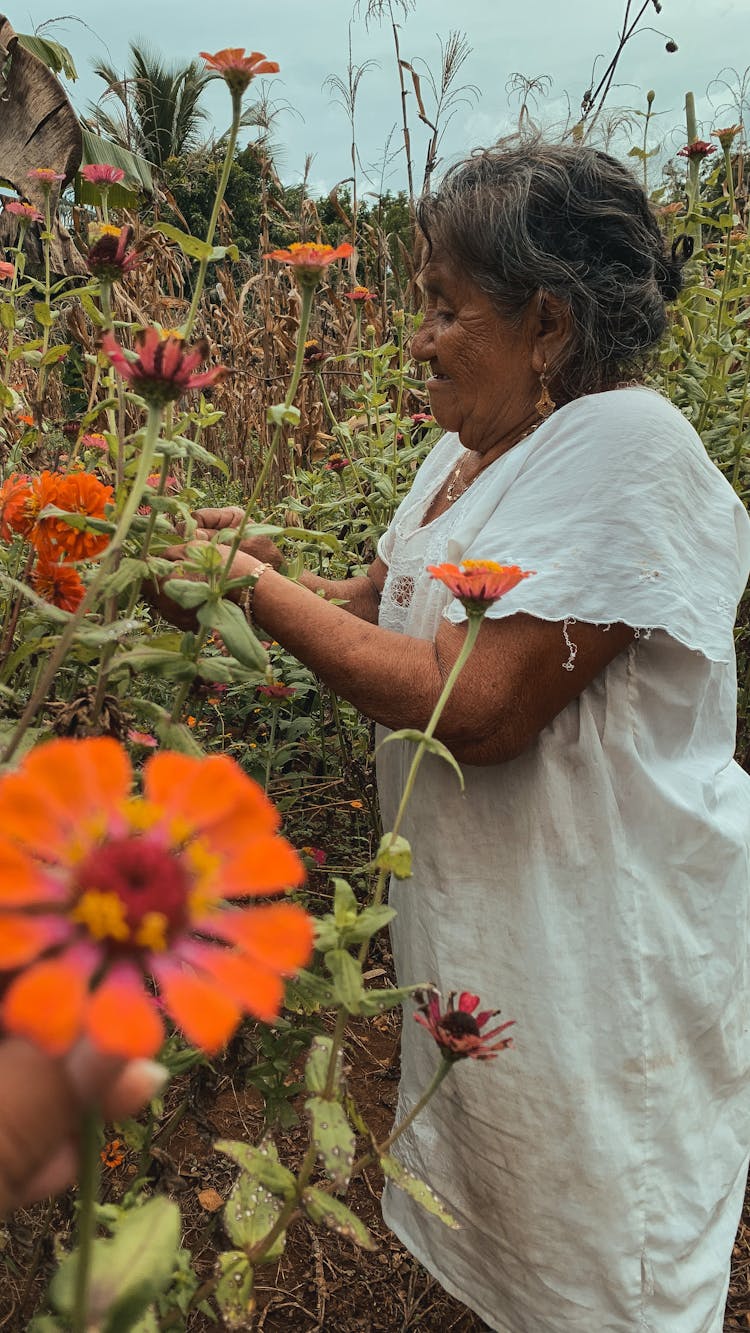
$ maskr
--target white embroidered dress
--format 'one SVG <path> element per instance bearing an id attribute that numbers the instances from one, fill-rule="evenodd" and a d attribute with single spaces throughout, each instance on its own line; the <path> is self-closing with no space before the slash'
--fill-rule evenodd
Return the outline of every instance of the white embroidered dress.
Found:
<path id="1" fill-rule="evenodd" d="M 750 1150 L 750 779 L 733 761 L 736 688 L 732 627 L 750 566 L 750 523 L 736 495 L 708 459 L 695 432 L 670 404 L 648 389 L 632 388 L 576 400 L 491 465 L 449 510 L 422 528 L 426 506 L 463 453 L 456 436 L 446 435 L 431 453 L 378 549 L 389 568 L 379 623 L 412 636 L 433 639 L 443 616 L 461 622 L 464 608 L 424 572 L 429 563 L 481 557 L 537 570 L 489 612 L 499 618 L 519 611 L 568 624 L 559 669 L 575 669 L 575 621 L 631 624 L 640 636 L 514 760 L 499 766 L 465 767 L 465 795 L 448 765 L 427 755 L 402 830 L 414 847 L 414 878 L 392 885 L 394 953 L 400 982 L 435 981 L 442 990 L 469 989 L 516 1021 L 516 1049 L 484 1064 L 466 1061 L 456 1068 L 398 1147 L 402 1160 L 445 1198 L 462 1227 L 451 1232 L 390 1185 L 383 1200 L 386 1221 L 440 1282 L 502 1333 L 719 1333 Z M 405 1015 L 400 1115 L 409 1110 L 431 1077 L 438 1055 L 430 1037 Z M 384 828 L 390 828 L 413 747 L 394 741 L 379 750 L 378 771 Z"/>

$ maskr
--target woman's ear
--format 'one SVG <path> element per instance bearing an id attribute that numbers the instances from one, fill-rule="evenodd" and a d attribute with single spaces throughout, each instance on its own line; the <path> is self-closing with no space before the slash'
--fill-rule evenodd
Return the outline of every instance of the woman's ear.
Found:
<path id="1" fill-rule="evenodd" d="M 531 364 L 534 371 L 540 375 L 546 367 L 551 368 L 553 373 L 571 336 L 571 314 L 569 306 L 562 300 L 550 293 L 540 290 L 536 298 L 536 307 L 533 312 L 530 332 L 532 349 Z"/>

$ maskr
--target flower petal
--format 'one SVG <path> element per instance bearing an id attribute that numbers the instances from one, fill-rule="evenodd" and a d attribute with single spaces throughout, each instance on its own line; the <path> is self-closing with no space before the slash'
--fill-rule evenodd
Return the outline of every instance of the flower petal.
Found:
<path id="1" fill-rule="evenodd" d="M 40 955 L 45 949 L 70 937 L 72 928 L 64 918 L 57 916 L 44 917 L 9 913 L 0 915 L 0 970 L 14 969 L 24 966 Z"/>
<path id="2" fill-rule="evenodd" d="M 109 736 L 84 740 L 58 739 L 36 747 L 28 753 L 19 769 L 0 781 L 0 824 L 8 834 L 29 845 L 31 830 L 39 827 L 40 817 L 46 819 L 48 834 L 32 845 L 36 850 L 58 852 L 79 825 L 82 816 L 113 812 L 129 793 L 132 778 L 130 765 L 125 748 Z"/>
<path id="3" fill-rule="evenodd" d="M 282 892 L 287 888 L 297 886 L 304 882 L 306 874 L 302 860 L 292 846 L 281 837 L 266 837 L 253 838 L 238 854 L 227 861 L 219 873 L 219 886 L 221 892 L 226 898 L 262 895 Z"/>
<path id="4" fill-rule="evenodd" d="M 65 886 L 46 876 L 24 851 L 2 838 L 0 842 L 0 906 L 5 907 L 59 902 L 67 897 Z M 8 804 L 3 810 L 1 801 L 3 823 L 6 819 L 18 837 L 18 823 L 22 821 L 25 813 L 23 803 L 19 802 L 18 811 L 19 819 L 13 822 L 9 817 Z M 29 827 L 28 823 L 22 827 L 23 841 L 30 841 L 26 835 L 32 832 L 34 820 Z M 39 835 L 44 839 L 44 829 L 40 820 Z"/>
<path id="5" fill-rule="evenodd" d="M 469 992 L 461 992 L 458 1002 L 458 1010 L 462 1012 L 472 1013 L 476 1009 L 480 1002 L 480 997 Z"/>
<path id="6" fill-rule="evenodd" d="M 52 1055 L 62 1054 L 69 1049 L 81 1032 L 86 1004 L 91 964 L 79 949 L 57 958 L 40 962 L 26 970 L 11 982 L 2 1003 L 2 1018 L 5 1031 L 29 1038 Z"/>
<path id="7" fill-rule="evenodd" d="M 104 1053 L 128 1059 L 150 1057 L 157 1053 L 164 1041 L 164 1028 L 155 1001 L 145 990 L 143 979 L 135 969 L 125 964 L 113 968 L 95 990 L 90 999 L 85 1018 L 86 1032 L 94 1046 Z"/>
<path id="8" fill-rule="evenodd" d="M 240 1022 L 241 1010 L 235 1001 L 220 987 L 206 977 L 165 962 L 155 961 L 154 969 L 166 1007 L 189 1041 L 209 1053 L 216 1053 L 224 1046 Z"/>
<path id="9" fill-rule="evenodd" d="M 211 929 L 236 945 L 255 962 L 281 974 L 291 974 L 308 962 L 313 951 L 314 929 L 312 920 L 301 906 L 291 903 L 282 903 L 240 911 L 226 911 L 213 918 Z"/>
<path id="10" fill-rule="evenodd" d="M 192 959 L 245 1011 L 254 1015 L 265 1022 L 271 1022 L 278 1017 L 284 999 L 284 986 L 279 976 L 266 967 L 260 966 L 239 952 L 207 946 L 196 946 L 191 951 Z"/>
<path id="11" fill-rule="evenodd" d="M 218 755 L 201 758 L 170 752 L 161 752 L 147 762 L 144 772 L 144 789 L 147 799 L 164 809 L 168 815 L 184 817 L 198 832 L 208 832 L 212 850 L 233 849 L 257 833 L 274 833 L 280 824 L 279 814 L 258 784 L 247 777 L 237 763 L 227 756 Z"/>

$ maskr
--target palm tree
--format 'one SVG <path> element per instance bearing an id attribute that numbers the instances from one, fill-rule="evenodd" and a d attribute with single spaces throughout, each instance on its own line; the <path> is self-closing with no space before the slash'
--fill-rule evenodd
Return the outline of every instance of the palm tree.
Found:
<path id="1" fill-rule="evenodd" d="M 200 146 L 203 140 L 201 128 L 208 114 L 199 103 L 210 76 L 196 60 L 184 65 L 166 63 L 159 54 L 134 42 L 130 45 L 130 70 L 123 76 L 106 63 L 95 65 L 95 72 L 107 83 L 107 90 L 98 102 L 90 106 L 89 113 L 98 131 L 117 144 L 143 157 L 154 167 L 161 169 L 169 157 L 178 157 Z M 113 113 L 106 109 L 101 103 L 108 97 L 115 97 L 120 105 Z"/>

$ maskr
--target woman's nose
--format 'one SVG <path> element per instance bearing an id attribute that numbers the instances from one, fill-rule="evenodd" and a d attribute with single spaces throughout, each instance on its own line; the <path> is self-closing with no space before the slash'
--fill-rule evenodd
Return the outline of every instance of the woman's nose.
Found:
<path id="1" fill-rule="evenodd" d="M 434 356 L 434 341 L 430 332 L 429 326 L 430 322 L 428 317 L 426 317 L 421 327 L 412 337 L 410 350 L 413 358 L 418 361 L 428 361 Z"/>

